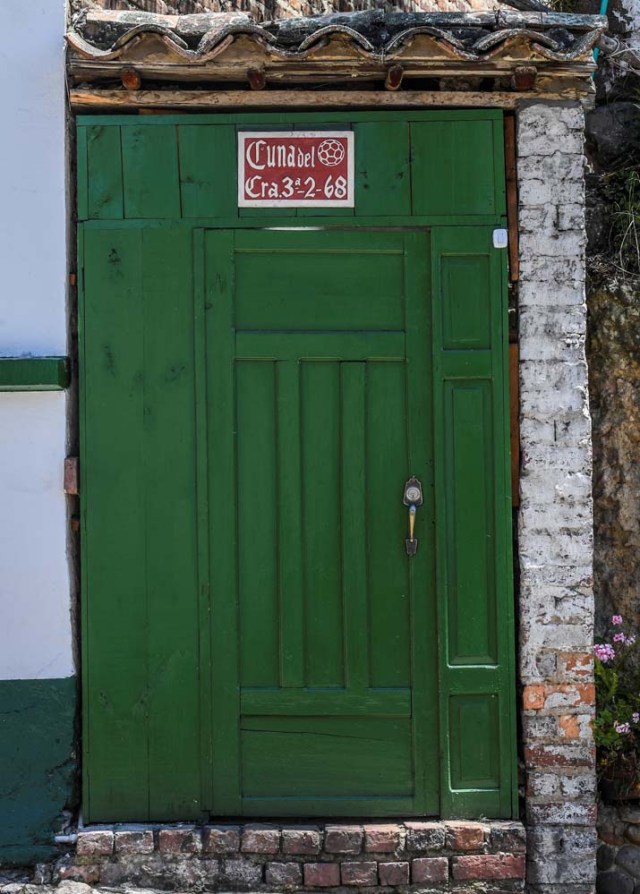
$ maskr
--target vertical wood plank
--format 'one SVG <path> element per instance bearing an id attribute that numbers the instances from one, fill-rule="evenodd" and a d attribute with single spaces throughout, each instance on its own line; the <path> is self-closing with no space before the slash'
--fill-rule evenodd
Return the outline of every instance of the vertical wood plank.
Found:
<path id="1" fill-rule="evenodd" d="M 174 125 L 159 124 L 152 126 L 135 125 L 123 127 L 121 133 L 124 188 L 124 213 L 126 218 L 154 218 L 179 219 L 181 215 L 178 152 L 176 129 Z"/>
<path id="2" fill-rule="evenodd" d="M 365 363 L 341 363 L 341 389 L 342 395 L 341 422 L 342 472 L 341 478 L 342 500 L 342 574 L 346 637 L 347 684 L 350 690 L 363 690 L 369 683 L 368 638 L 368 600 L 366 566 L 366 538 L 367 534 L 365 460 Z"/>
<path id="3" fill-rule="evenodd" d="M 356 159 L 355 182 L 356 196 L 356 214 L 366 216 L 411 215 L 411 184 L 409 148 L 409 126 L 407 121 L 354 123 L 354 135 Z"/>
<path id="4" fill-rule="evenodd" d="M 306 617 L 306 686 L 344 686 L 344 621 L 342 603 L 340 522 L 340 456 L 339 452 L 340 402 L 339 364 L 334 362 L 308 362 L 302 363 L 303 499 L 303 543 Z"/>
<path id="5" fill-rule="evenodd" d="M 278 617 L 278 571 L 276 398 L 275 364 L 270 361 L 236 361 L 237 416 L 238 510 L 239 515 L 238 544 L 239 627 L 241 680 L 243 686 L 277 686 L 280 678 L 280 643 Z"/>
<path id="6" fill-rule="evenodd" d="M 200 718 L 199 735 L 201 762 L 201 784 L 202 802 L 208 810 L 213 803 L 213 781 L 210 769 L 213 760 L 212 743 L 212 711 L 213 705 L 211 683 L 212 679 L 211 618 L 211 590 L 208 522 L 209 518 L 209 491 L 208 472 L 209 456 L 207 426 L 207 381 L 205 287 L 205 231 L 197 230 L 193 233 L 194 283 L 194 375 L 196 426 L 196 467 L 198 560 L 199 616 L 199 690 Z"/>
<path id="7" fill-rule="evenodd" d="M 186 124 L 178 126 L 180 181 L 183 217 L 190 218 L 234 217 L 237 213 L 236 131 L 235 125 L 209 124 Z"/>
<path id="8" fill-rule="evenodd" d="M 212 731 L 214 814 L 240 813 L 240 765 L 237 596 L 237 527 L 235 433 L 237 427 L 234 376 L 235 339 L 233 327 L 234 259 L 234 233 L 229 231 L 208 231 L 206 235 L 206 264 L 207 352 L 210 360 L 208 384 L 208 416 L 210 520 L 209 536 L 211 569 L 215 574 L 212 592 L 212 669 L 213 727 Z"/>
<path id="9" fill-rule="evenodd" d="M 88 216 L 93 219 L 121 219 L 123 215 L 123 182 L 121 144 L 120 139 L 121 127 L 106 124 L 86 127 L 87 150 L 88 202 Z"/>
<path id="10" fill-rule="evenodd" d="M 198 646 L 199 637 L 198 558 L 196 480 L 196 444 L 192 296 L 192 242 L 187 229 L 152 228 L 142 231 L 144 324 L 145 399 L 143 408 L 146 548 L 144 558 L 149 598 L 149 695 L 149 807 L 151 819 L 172 819 L 197 818 L 202 808 L 200 790 L 200 742 L 193 732 L 200 725 Z"/>
<path id="11" fill-rule="evenodd" d="M 422 482 L 424 502 L 416 517 L 416 533 L 419 543 L 416 555 L 407 560 L 411 595 L 411 644 L 413 747 L 416 811 L 428 814 L 442 814 L 441 796 L 439 749 L 439 710 L 442 696 L 438 665 L 438 656 L 442 639 L 441 622 L 437 612 L 436 573 L 436 531 L 437 519 L 434 496 L 434 406 L 430 387 L 433 383 L 433 321 L 430 313 L 437 299 L 430 280 L 432 257 L 429 234 L 415 231 L 404 235 L 405 251 L 406 357 L 408 467 L 404 479 L 414 474 Z M 406 507 L 402 506 L 404 518 L 402 537 L 407 536 L 408 516 Z M 427 631 L 437 631 L 438 646 L 430 636 Z"/>
<path id="12" fill-rule="evenodd" d="M 87 146 L 87 126 L 78 125 L 76 132 L 76 162 L 77 166 L 76 177 L 76 194 L 77 216 L 78 222 L 88 219 L 88 169 Z"/>
<path id="13" fill-rule="evenodd" d="M 304 687 L 304 589 L 301 564 L 302 548 L 301 528 L 302 522 L 300 411 L 300 365 L 298 361 L 286 361 L 277 363 L 278 473 L 279 580 L 281 645 L 281 685 L 285 687 Z"/>
<path id="14" fill-rule="evenodd" d="M 148 703 L 148 597 L 145 564 L 140 560 L 146 551 L 144 443 L 144 325 L 141 284 L 142 262 L 141 231 L 91 230 L 85 234 L 84 361 L 81 376 L 86 403 L 83 412 L 84 441 L 82 506 L 83 552 L 86 585 L 83 597 L 89 663 L 84 667 L 84 705 L 88 735 L 83 747 L 89 788 L 87 801 L 89 821 L 116 821 L 126 817 L 149 820 Z"/>
<path id="15" fill-rule="evenodd" d="M 409 686 L 411 681 L 410 595 L 408 573 L 409 569 L 404 547 L 407 519 L 406 509 L 402 504 L 403 485 L 410 472 L 408 465 L 406 376 L 405 363 L 368 361 L 367 367 L 366 412 L 366 464 L 367 574 L 369 597 L 369 638 L 370 684 L 375 687 Z"/>

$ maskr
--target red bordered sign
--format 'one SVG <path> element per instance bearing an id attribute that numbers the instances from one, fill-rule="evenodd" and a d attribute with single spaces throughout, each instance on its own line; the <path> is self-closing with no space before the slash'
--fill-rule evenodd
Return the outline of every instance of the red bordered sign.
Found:
<path id="1" fill-rule="evenodd" d="M 264 132 L 239 132 L 238 137 L 238 206 L 245 207 L 354 207 L 354 133 L 350 131 L 296 131 Z"/>

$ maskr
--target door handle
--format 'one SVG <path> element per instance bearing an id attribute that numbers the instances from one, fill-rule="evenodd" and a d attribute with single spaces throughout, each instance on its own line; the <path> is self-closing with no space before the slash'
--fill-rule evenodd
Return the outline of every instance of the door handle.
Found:
<path id="1" fill-rule="evenodd" d="M 406 552 L 408 556 L 413 556 L 417 553 L 418 541 L 415 535 L 415 525 L 417 509 L 423 502 L 422 487 L 420 481 L 414 477 L 410 477 L 405 484 L 403 496 L 403 504 L 408 507 L 409 511 L 408 524 L 408 537 L 405 541 Z"/>

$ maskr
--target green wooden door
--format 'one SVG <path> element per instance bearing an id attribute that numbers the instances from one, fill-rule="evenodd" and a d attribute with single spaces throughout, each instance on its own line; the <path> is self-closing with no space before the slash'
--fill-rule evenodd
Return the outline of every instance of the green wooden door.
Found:
<path id="1" fill-rule="evenodd" d="M 220 814 L 357 815 L 437 812 L 437 648 L 434 575 L 428 236 L 426 232 L 349 231 L 208 231 L 203 235 L 207 329 L 208 454 L 210 461 L 213 725 L 213 811 Z M 407 509 L 402 502 L 404 483 L 413 474 L 423 481 L 426 499 L 417 517 L 418 553 L 410 560 L 406 553 Z"/>
<path id="2" fill-rule="evenodd" d="M 514 652 L 508 448 L 506 254 L 492 247 L 492 228 L 505 226 L 501 114 L 495 110 L 297 114 L 293 115 L 101 116 L 81 119 L 78 132 L 79 304 L 82 550 L 83 810 L 87 822 L 202 820 L 214 815 L 510 817 L 516 813 Z M 352 214 L 316 209 L 240 209 L 234 204 L 237 129 L 285 126 L 353 128 L 356 150 L 356 204 Z M 406 557 L 407 508 L 402 504 L 403 484 L 413 474 L 421 480 L 425 497 L 417 517 L 418 555 Z"/>

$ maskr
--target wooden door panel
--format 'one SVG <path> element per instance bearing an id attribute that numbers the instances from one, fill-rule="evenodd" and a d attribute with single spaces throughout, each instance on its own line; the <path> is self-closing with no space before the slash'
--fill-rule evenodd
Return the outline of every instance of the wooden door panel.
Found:
<path id="1" fill-rule="evenodd" d="M 215 353 L 209 377 L 209 399 L 234 408 L 235 482 L 218 482 L 235 504 L 212 531 L 238 579 L 237 598 L 228 589 L 232 578 L 212 565 L 213 618 L 230 610 L 219 602 L 238 599 L 234 638 L 240 658 L 237 678 L 221 636 L 214 648 L 214 724 L 230 724 L 235 731 L 220 753 L 236 745 L 237 789 L 233 799 L 241 813 L 288 812 L 292 798 L 308 812 L 348 813 L 357 803 L 359 812 L 415 809 L 424 802 L 424 789 L 416 783 L 416 735 L 412 702 L 413 646 L 409 560 L 405 551 L 407 509 L 402 505 L 403 483 L 412 474 L 421 474 L 428 488 L 427 443 L 410 455 L 406 320 L 407 282 L 416 277 L 409 261 L 405 233 L 363 233 L 355 231 L 206 233 L 206 303 L 213 308 L 208 340 L 227 345 Z M 428 520 L 420 518 L 426 546 L 414 560 L 421 600 L 434 600 L 426 569 Z M 216 669 L 240 695 L 224 721 L 216 708 Z M 212 459 L 231 449 L 228 430 L 210 428 Z M 421 381 L 419 401 L 428 402 L 428 381 Z M 427 277 L 415 298 L 426 306 Z M 435 759 L 420 755 L 435 779 Z M 232 394 L 220 395 L 222 376 Z M 214 781 L 214 812 L 220 811 Z M 355 767 L 360 753 L 366 773 Z M 227 261 L 221 274 L 221 251 Z M 435 677 L 426 686 L 435 690 Z"/>

